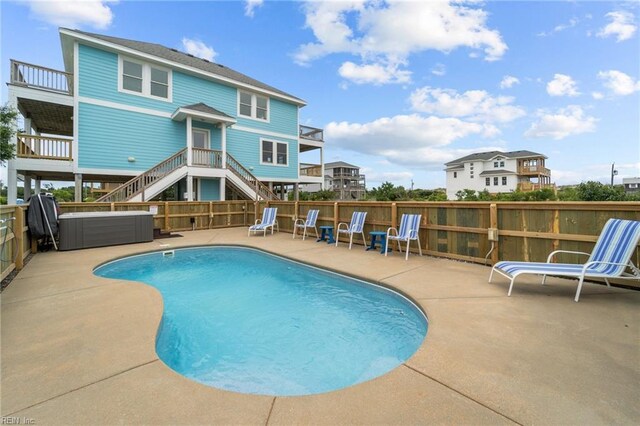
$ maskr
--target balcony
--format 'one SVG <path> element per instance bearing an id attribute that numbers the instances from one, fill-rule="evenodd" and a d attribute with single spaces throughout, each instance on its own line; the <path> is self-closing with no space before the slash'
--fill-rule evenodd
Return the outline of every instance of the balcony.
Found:
<path id="1" fill-rule="evenodd" d="M 517 185 L 517 190 L 524 192 L 527 192 L 539 190 L 547 188 L 551 189 L 555 189 L 555 184 L 551 183 L 547 184 L 534 183 L 530 182 L 519 182 Z"/>
<path id="2" fill-rule="evenodd" d="M 26 134 L 17 134 L 17 149 L 16 156 L 19 158 L 55 160 L 72 161 L 72 140 L 70 139 Z"/>
<path id="3" fill-rule="evenodd" d="M 551 173 L 549 169 L 540 165 L 529 166 L 523 165 L 519 165 L 517 171 L 517 175 L 537 175 L 550 176 Z"/>
<path id="4" fill-rule="evenodd" d="M 300 168 L 299 172 L 300 176 L 317 177 L 322 177 L 322 170 L 321 165 L 307 164 L 300 164 Z"/>
<path id="5" fill-rule="evenodd" d="M 320 129 L 302 125 L 299 125 L 299 138 L 305 139 L 317 142 L 323 142 L 323 129 Z"/>
<path id="6" fill-rule="evenodd" d="M 61 94 L 69 95 L 73 95 L 73 75 L 66 72 L 18 61 L 11 59 L 11 84 L 44 90 Z"/>

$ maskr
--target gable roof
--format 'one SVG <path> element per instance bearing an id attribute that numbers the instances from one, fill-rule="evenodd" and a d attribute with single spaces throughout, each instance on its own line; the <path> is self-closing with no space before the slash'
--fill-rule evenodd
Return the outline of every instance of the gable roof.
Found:
<path id="1" fill-rule="evenodd" d="M 158 44 L 127 39 L 65 28 L 60 28 L 61 34 L 66 33 L 72 33 L 75 35 L 82 35 L 119 46 L 130 49 L 168 61 L 189 67 L 197 69 L 216 76 L 231 80 L 240 84 L 267 91 L 286 97 L 295 102 L 302 105 L 306 105 L 305 101 L 292 95 L 250 77 L 221 64 L 213 62 L 170 48 Z"/>
<path id="2" fill-rule="evenodd" d="M 505 158 L 512 159 L 530 157 L 540 157 L 547 158 L 545 155 L 526 150 L 520 150 L 518 151 L 505 152 L 499 151 L 491 151 L 471 154 L 452 161 L 444 164 L 447 166 L 460 164 L 472 161 L 486 161 L 491 159 L 497 156 L 504 156 Z"/>
<path id="3" fill-rule="evenodd" d="M 181 107 L 182 109 L 200 112 L 214 115 L 218 115 L 223 117 L 232 119 L 234 118 L 225 113 L 207 105 L 201 102 L 199 103 L 185 106 Z"/>

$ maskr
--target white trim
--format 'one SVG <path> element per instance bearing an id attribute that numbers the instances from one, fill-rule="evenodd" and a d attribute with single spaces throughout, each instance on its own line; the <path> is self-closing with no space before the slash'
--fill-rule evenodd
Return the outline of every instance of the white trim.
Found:
<path id="1" fill-rule="evenodd" d="M 259 122 L 266 123 L 270 123 L 270 113 L 271 107 L 270 102 L 270 98 L 261 94 L 254 93 L 244 90 L 237 90 L 237 117 L 240 117 Z M 242 92 L 243 93 L 251 96 L 251 116 L 244 115 L 240 113 L 240 101 Z M 257 98 L 258 96 L 266 99 L 267 103 L 267 119 L 262 119 L 257 117 Z"/>
<path id="2" fill-rule="evenodd" d="M 124 170 L 116 169 L 80 168 L 77 168 L 77 173 L 85 174 L 106 175 L 113 175 L 132 176 L 136 176 L 145 171 L 147 169 L 132 170 L 128 169 Z"/>
<path id="3" fill-rule="evenodd" d="M 73 164 L 73 172 L 78 174 L 79 164 L 78 151 L 79 139 L 79 102 L 80 97 L 79 90 L 79 46 L 76 41 L 73 46 L 74 50 L 74 59 L 73 82 L 74 86 L 73 99 L 73 138 L 74 140 L 71 144 L 71 152 Z"/>
<path id="4" fill-rule="evenodd" d="M 92 44 L 108 48 L 118 52 L 123 52 L 129 55 L 140 57 L 156 62 L 161 62 L 173 68 L 185 70 L 193 74 L 209 77 L 208 78 L 229 83 L 237 87 L 245 88 L 250 90 L 300 105 L 305 106 L 307 103 L 300 99 L 270 91 L 266 89 L 260 88 L 228 78 L 182 64 L 164 59 L 116 44 L 102 40 L 83 34 L 76 33 L 73 30 L 61 29 L 59 31 L 61 35 L 65 35 L 76 39 L 86 41 Z"/>
<path id="5" fill-rule="evenodd" d="M 134 112 L 166 118 L 171 118 L 171 113 L 145 108 L 127 105 L 114 102 L 84 97 L 78 97 L 78 101 L 84 103 L 116 109 L 127 111 Z"/>
<path id="6" fill-rule="evenodd" d="M 274 137 L 278 137 L 291 140 L 292 141 L 298 141 L 298 135 L 290 135 L 282 133 L 250 128 L 248 127 L 233 125 L 230 129 L 241 131 L 262 135 Z"/>
<path id="7" fill-rule="evenodd" d="M 290 155 L 289 150 L 289 143 L 284 141 L 279 141 L 267 138 L 260 138 L 259 153 L 259 160 L 261 165 L 283 167 L 289 167 L 289 159 Z M 272 156 L 273 162 L 269 163 L 263 161 L 263 141 L 271 142 L 273 145 L 273 151 Z M 285 144 L 286 146 L 287 161 L 286 164 L 279 164 L 277 161 L 277 144 Z"/>
<path id="8" fill-rule="evenodd" d="M 118 92 L 138 96 L 170 103 L 172 103 L 172 69 L 167 68 L 132 58 L 118 54 Z M 125 89 L 123 86 L 123 60 L 138 64 L 142 67 L 142 92 L 138 92 Z M 167 98 L 156 96 L 151 94 L 151 68 L 153 68 L 167 72 L 167 86 L 168 94 Z"/>

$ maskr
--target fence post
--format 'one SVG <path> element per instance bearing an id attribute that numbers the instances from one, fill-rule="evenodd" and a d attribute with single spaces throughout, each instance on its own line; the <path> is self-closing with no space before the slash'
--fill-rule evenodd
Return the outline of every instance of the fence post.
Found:
<path id="1" fill-rule="evenodd" d="M 492 203 L 490 206 L 490 227 L 493 228 L 498 229 L 498 211 L 497 204 Z M 498 263 L 499 259 L 499 241 L 494 241 L 494 249 L 491 254 L 491 258 L 492 264 Z"/>
<path id="2" fill-rule="evenodd" d="M 167 201 L 165 201 L 164 206 L 164 227 L 166 231 L 169 231 L 170 229 L 169 216 L 169 202 Z"/>
<path id="3" fill-rule="evenodd" d="M 15 263 L 15 268 L 20 271 L 24 266 L 24 210 L 20 207 L 16 207 L 15 216 L 16 217 L 13 229 L 14 237 L 16 240 L 17 251 Z M 7 232 L 8 228 L 4 231 Z"/>
<path id="4" fill-rule="evenodd" d="M 560 233 L 560 216 L 559 211 L 556 207 L 553 212 L 553 217 L 552 232 L 556 235 Z M 559 244 L 560 244 L 558 239 L 554 239 L 552 242 L 553 251 L 555 251 L 559 249 Z"/>
<path id="5" fill-rule="evenodd" d="M 115 204 L 116 203 L 112 202 L 110 204 L 110 209 L 111 211 L 115 211 Z"/>
<path id="6" fill-rule="evenodd" d="M 298 220 L 299 215 L 299 202 L 297 201 L 295 201 L 294 206 L 294 219 L 293 217 L 294 223 L 297 218 Z"/>
<path id="7" fill-rule="evenodd" d="M 339 221 L 339 204 L 338 202 L 334 202 L 334 234 L 336 239 L 338 238 L 338 234 L 337 229 Z"/>
<path id="8" fill-rule="evenodd" d="M 391 205 L 391 224 L 390 226 L 397 229 L 397 204 L 394 202 L 392 202 Z"/>

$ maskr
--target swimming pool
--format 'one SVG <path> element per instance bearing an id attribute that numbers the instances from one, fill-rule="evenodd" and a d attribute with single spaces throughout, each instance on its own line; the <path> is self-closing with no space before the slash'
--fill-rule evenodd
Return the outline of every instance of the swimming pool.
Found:
<path id="1" fill-rule="evenodd" d="M 411 356 L 421 344 L 427 332 L 427 321 L 422 312 L 405 297 L 382 287 L 295 262 L 254 249 L 229 246 L 216 246 L 174 250 L 169 256 L 157 252 L 117 260 L 98 267 L 94 272 L 98 276 L 144 282 L 158 289 L 163 296 L 164 310 L 156 341 L 157 355 L 171 368 L 187 377 L 210 386 L 245 393 L 285 396 L 314 394 L 339 389 L 377 377 L 395 368 Z"/>

